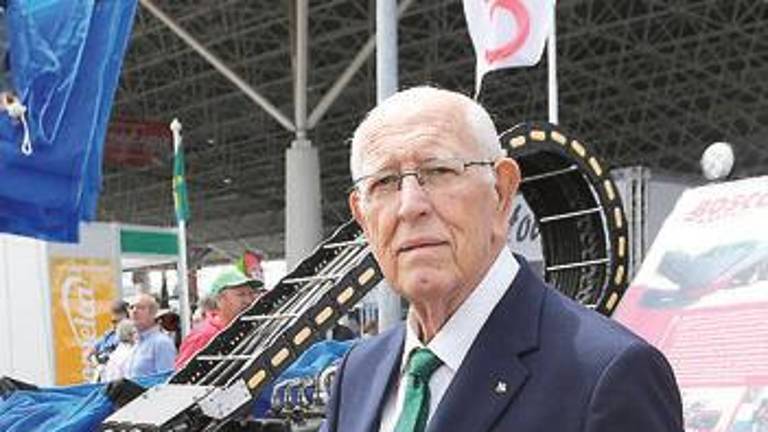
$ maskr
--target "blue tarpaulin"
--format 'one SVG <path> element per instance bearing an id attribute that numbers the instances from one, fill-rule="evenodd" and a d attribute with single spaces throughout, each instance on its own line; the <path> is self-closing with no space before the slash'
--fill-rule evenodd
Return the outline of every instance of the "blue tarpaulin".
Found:
<path id="1" fill-rule="evenodd" d="M 86 431 L 97 430 L 102 421 L 114 412 L 115 407 L 105 393 L 106 384 L 86 384 L 74 386 L 49 388 L 35 390 L 17 390 L 4 400 L 0 398 L 0 432 L 43 432 Z M 303 376 L 312 377 L 343 356 L 351 347 L 354 342 L 321 341 L 312 346 L 293 363 L 275 382 L 279 383 L 287 379 Z M 272 387 L 268 387 L 255 402 L 252 412 L 256 417 L 261 417 L 269 406 Z M 159 375 L 136 380 L 142 387 L 150 387 L 165 381 L 168 375 Z"/>
<path id="2" fill-rule="evenodd" d="M 136 0 L 9 0 L 6 11 L 9 57 L 13 90 L 26 108 L 26 118 L 32 149 L 32 154 L 24 154 L 20 148 L 25 135 L 22 122 L 0 112 L 0 231 L 50 240 L 77 242 L 79 221 L 94 219 L 102 179 L 101 172 L 104 141 L 114 96 L 137 5 Z"/>
<path id="3" fill-rule="evenodd" d="M 33 432 L 38 431 L 53 432 L 90 431 L 97 430 L 102 421 L 114 411 L 114 406 L 105 392 L 105 384 L 85 384 L 76 386 L 49 388 L 34 390 L 17 390 L 4 400 L 0 400 L 0 431 L 9 432 Z M 150 387 L 166 380 L 167 374 L 137 379 L 137 383 L 144 387 Z"/>

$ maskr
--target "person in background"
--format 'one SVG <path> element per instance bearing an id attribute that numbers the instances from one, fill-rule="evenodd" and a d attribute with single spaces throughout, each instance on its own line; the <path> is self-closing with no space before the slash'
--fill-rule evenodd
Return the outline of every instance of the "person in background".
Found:
<path id="1" fill-rule="evenodd" d="M 188 334 L 183 340 L 177 357 L 174 366 L 177 370 L 185 366 L 187 362 L 234 319 L 238 315 L 246 309 L 266 292 L 262 280 L 248 278 L 237 268 L 232 267 L 224 270 L 217 276 L 210 286 L 208 296 L 216 300 L 216 313 L 203 321 Z"/>
<path id="2" fill-rule="evenodd" d="M 128 374 L 128 363 L 134 348 L 138 340 L 138 332 L 136 326 L 131 320 L 125 319 L 120 322 L 117 326 L 116 333 L 119 343 L 108 360 L 101 381 L 106 382 L 112 381 L 126 377 Z"/>
<path id="3" fill-rule="evenodd" d="M 117 327 L 120 322 L 128 318 L 128 303 L 122 300 L 115 300 L 110 307 L 111 321 L 112 327 L 97 340 L 88 352 L 87 357 L 92 358 L 99 364 L 106 364 L 110 355 L 115 349 L 119 342 L 116 332 Z"/>
<path id="4" fill-rule="evenodd" d="M 129 308 L 129 315 L 131 320 L 135 325 L 139 335 L 138 342 L 132 351 L 127 363 L 127 378 L 134 378 L 172 371 L 174 359 L 176 354 L 176 349 L 171 338 L 160 330 L 155 320 L 158 309 L 158 304 L 155 298 L 148 294 L 139 294 L 132 299 Z"/>
<path id="5" fill-rule="evenodd" d="M 207 320 L 212 319 L 216 314 L 218 308 L 215 297 L 206 292 L 198 301 L 197 307 L 195 310 L 192 317 L 192 327 L 193 329 Z"/>
<path id="6" fill-rule="evenodd" d="M 155 319 L 161 330 L 171 338 L 174 342 L 175 347 L 178 349 L 181 342 L 180 319 L 179 315 L 171 309 L 160 309 L 157 314 Z"/>
<path id="7" fill-rule="evenodd" d="M 361 331 L 357 315 L 354 311 L 351 311 L 337 321 L 336 325 L 331 329 L 331 339 L 338 341 L 344 341 L 356 339 L 361 336 Z"/>
<path id="8" fill-rule="evenodd" d="M 363 327 L 362 333 L 362 337 L 366 338 L 367 337 L 372 337 L 378 335 L 378 321 L 376 320 L 370 320 L 365 323 Z"/>

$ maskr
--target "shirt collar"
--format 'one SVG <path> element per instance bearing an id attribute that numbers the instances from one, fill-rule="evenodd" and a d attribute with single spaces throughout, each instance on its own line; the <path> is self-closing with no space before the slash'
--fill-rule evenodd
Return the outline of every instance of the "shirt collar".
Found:
<path id="1" fill-rule="evenodd" d="M 473 342 L 495 307 L 511 284 L 518 272 L 519 265 L 509 249 L 505 246 L 501 251 L 480 283 L 465 300 L 438 332 L 426 347 L 432 351 L 454 373 L 458 370 Z M 409 311 L 406 329 L 406 336 L 404 344 L 404 352 L 401 362 L 401 373 L 406 369 L 410 351 L 425 346 L 419 339 L 419 329 L 413 313 Z"/>
<path id="2" fill-rule="evenodd" d="M 142 340 L 146 339 L 148 337 L 153 333 L 157 331 L 159 331 L 159 326 L 156 325 L 152 327 L 143 331 L 139 332 L 139 339 Z"/>

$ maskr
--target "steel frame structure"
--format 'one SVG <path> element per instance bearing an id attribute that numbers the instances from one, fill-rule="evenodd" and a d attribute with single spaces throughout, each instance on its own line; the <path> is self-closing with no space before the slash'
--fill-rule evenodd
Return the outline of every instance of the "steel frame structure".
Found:
<path id="1" fill-rule="evenodd" d="M 569 0 L 557 4 L 558 62 L 560 126 L 596 146 L 601 156 L 613 166 L 642 165 L 697 176 L 699 154 L 711 142 L 725 140 L 735 145 L 737 156 L 735 177 L 768 173 L 768 0 Z M 245 246 L 261 248 L 273 257 L 283 256 L 285 150 L 295 136 L 257 106 L 144 8 L 139 9 L 115 104 L 115 117 L 168 123 L 175 116 L 184 122 L 192 216 L 189 223 L 190 245 L 214 245 L 218 249 L 240 254 Z M 293 113 L 295 2 L 267 0 L 156 0 L 156 5 L 285 114 Z M 398 35 L 400 86 L 429 83 L 471 94 L 474 83 L 474 59 L 460 0 L 416 0 L 403 14 Z M 355 125 L 376 102 L 374 56 L 370 57 L 307 136 L 319 150 L 321 159 L 323 221 L 327 232 L 347 219 L 346 190 L 349 185 L 347 140 Z M 309 63 L 307 100 L 310 113 L 375 32 L 375 0 L 311 1 L 309 15 Z M 105 220 L 158 225 L 173 225 L 170 141 L 157 162 L 144 167 L 107 167 L 99 218 Z M 546 65 L 544 60 L 535 68 L 498 71 L 488 76 L 479 99 L 490 109 L 501 130 L 525 120 L 545 120 L 547 115 Z"/>

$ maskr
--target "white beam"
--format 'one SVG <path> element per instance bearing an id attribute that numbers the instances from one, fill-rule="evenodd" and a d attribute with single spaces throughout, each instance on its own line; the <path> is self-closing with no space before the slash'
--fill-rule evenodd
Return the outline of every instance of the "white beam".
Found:
<path id="1" fill-rule="evenodd" d="M 310 129 L 314 128 L 319 121 L 325 114 L 354 76 L 365 63 L 373 52 L 376 45 L 376 35 L 371 35 L 363 47 L 356 55 L 347 67 L 331 87 L 323 96 L 309 116 L 308 127 Z M 413 2 L 413 0 L 402 0 L 398 7 L 398 19 L 402 14 Z"/>
<path id="2" fill-rule="evenodd" d="M 199 42 L 155 5 L 149 0 L 140 0 L 141 4 L 199 54 L 218 71 L 238 88 L 250 99 L 263 109 L 285 128 L 290 131 L 295 131 L 295 126 L 282 112 L 259 93 L 226 65 L 216 56 L 203 46 Z"/>

